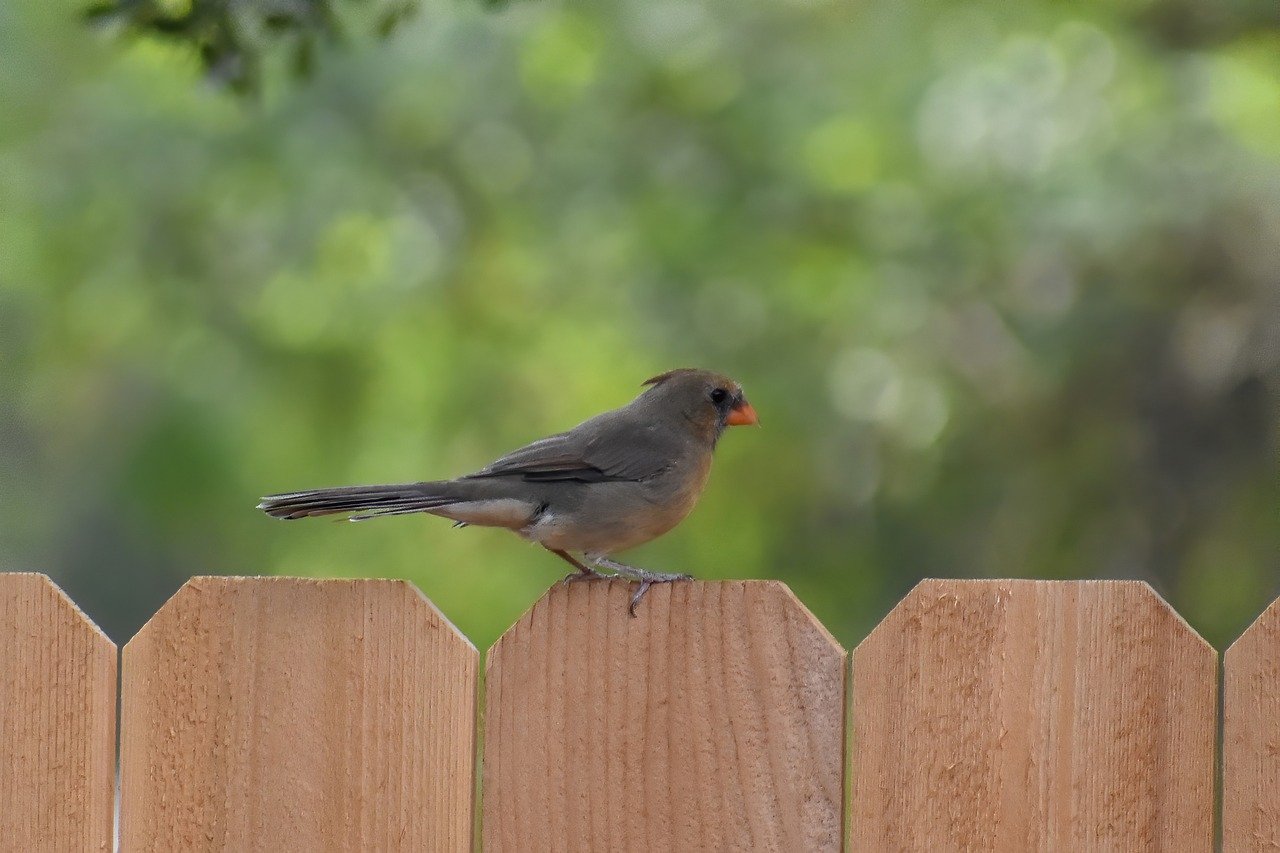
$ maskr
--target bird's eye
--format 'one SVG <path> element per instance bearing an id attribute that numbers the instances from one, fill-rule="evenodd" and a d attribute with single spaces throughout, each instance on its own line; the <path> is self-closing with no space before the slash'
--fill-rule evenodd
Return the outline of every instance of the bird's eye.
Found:
<path id="1" fill-rule="evenodd" d="M 728 396 L 728 392 L 722 388 L 715 388 L 710 393 L 710 398 L 713 403 L 717 405 L 724 403 Z"/>

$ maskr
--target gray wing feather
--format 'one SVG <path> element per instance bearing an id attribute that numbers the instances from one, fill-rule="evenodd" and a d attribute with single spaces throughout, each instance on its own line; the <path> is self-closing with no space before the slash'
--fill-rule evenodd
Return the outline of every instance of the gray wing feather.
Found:
<path id="1" fill-rule="evenodd" d="M 679 444 L 675 437 L 654 427 L 639 426 L 615 412 L 609 412 L 587 421 L 570 431 L 539 440 L 506 455 L 468 477 L 477 478 L 516 476 L 531 481 L 577 480 L 587 482 L 618 481 L 640 481 L 654 476 L 669 467 L 679 450 Z"/>

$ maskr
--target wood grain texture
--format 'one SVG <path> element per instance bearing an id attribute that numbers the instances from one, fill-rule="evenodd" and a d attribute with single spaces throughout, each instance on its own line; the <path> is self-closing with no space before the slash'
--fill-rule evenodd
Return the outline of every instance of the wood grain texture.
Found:
<path id="1" fill-rule="evenodd" d="M 683 582 L 653 587 L 633 618 L 626 613 L 632 586 L 619 580 L 557 585 L 499 640 L 488 656 L 484 773 L 483 832 L 485 853 L 508 851 L 825 851 L 841 849 L 845 652 L 782 584 L 771 582 Z"/>
<path id="2" fill-rule="evenodd" d="M 928 581 L 920 583 L 853 652 L 854 741 L 853 848 L 860 851 L 914 850 L 953 851 L 1175 850 L 1184 853 L 1212 850 L 1216 705 L 1216 654 L 1145 584 L 1136 582 Z"/>
<path id="3" fill-rule="evenodd" d="M 1226 653 L 1224 666 L 1223 815 L 1223 848 L 1226 853 L 1280 850 L 1280 603 L 1279 599 L 1269 607 Z"/>
<path id="4" fill-rule="evenodd" d="M 189 851 L 372 850 L 469 851 L 472 845 L 477 652 L 412 585 L 401 581 L 202 577 L 189 581 L 126 646 L 123 654 L 121 850 L 126 851 L 177 850 Z"/>
<path id="5" fill-rule="evenodd" d="M 46 577 L 35 573 L 0 574 L 0 851 L 66 850 L 71 851 L 111 851 L 113 835 L 117 647 Z"/>

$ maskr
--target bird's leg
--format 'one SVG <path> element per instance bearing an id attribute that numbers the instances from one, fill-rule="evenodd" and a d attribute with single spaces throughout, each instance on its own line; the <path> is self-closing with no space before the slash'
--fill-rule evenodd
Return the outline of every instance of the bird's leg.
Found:
<path id="1" fill-rule="evenodd" d="M 612 571 L 618 575 L 631 580 L 638 581 L 647 580 L 651 583 L 659 583 L 680 580 L 692 579 L 691 575 L 680 573 L 671 573 L 655 572 L 615 561 L 603 556 L 587 554 L 587 558 L 594 566 Z"/>
<path id="2" fill-rule="evenodd" d="M 547 548 L 550 552 L 558 556 L 575 567 L 576 571 L 570 573 L 563 578 L 563 582 L 567 584 L 579 580 L 587 580 L 606 579 L 612 576 L 602 573 L 580 562 L 564 550 Z"/>
<path id="3" fill-rule="evenodd" d="M 632 597 L 628 608 L 630 615 L 634 617 L 636 608 L 653 583 L 667 583 L 675 581 L 692 579 L 691 575 L 680 573 L 672 573 L 654 572 L 614 561 L 602 556 L 587 554 L 587 559 L 598 567 L 614 571 L 616 575 L 638 583 L 639 587 Z"/>

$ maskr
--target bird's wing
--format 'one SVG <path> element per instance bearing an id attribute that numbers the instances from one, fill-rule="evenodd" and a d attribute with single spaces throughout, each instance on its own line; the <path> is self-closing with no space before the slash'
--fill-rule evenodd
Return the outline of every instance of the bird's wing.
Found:
<path id="1" fill-rule="evenodd" d="M 582 424 L 573 430 L 536 441 L 506 455 L 467 477 L 482 478 L 517 476 L 527 481 L 557 481 L 574 480 L 583 482 L 640 481 L 656 475 L 670 466 L 679 448 L 672 436 L 609 413 Z"/>

